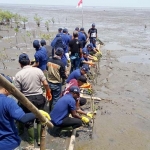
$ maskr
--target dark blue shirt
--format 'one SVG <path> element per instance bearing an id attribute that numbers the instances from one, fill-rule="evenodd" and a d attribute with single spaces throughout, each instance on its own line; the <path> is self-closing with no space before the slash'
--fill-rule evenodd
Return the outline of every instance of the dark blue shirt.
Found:
<path id="1" fill-rule="evenodd" d="M 38 69 L 39 67 L 42 71 L 46 70 L 46 66 L 48 58 L 46 48 L 45 47 L 41 47 L 41 48 L 38 49 L 40 50 L 37 50 L 34 56 L 35 57 L 35 61 L 38 62 L 39 62 L 39 64 Z"/>
<path id="2" fill-rule="evenodd" d="M 73 71 L 68 77 L 66 81 L 68 83 L 69 83 L 71 79 L 76 79 L 76 80 L 82 75 L 80 69 L 77 69 Z"/>
<path id="3" fill-rule="evenodd" d="M 68 53 L 68 47 L 70 40 L 70 38 L 68 34 L 63 34 L 62 35 L 61 34 L 62 40 L 66 46 L 66 48 L 64 48 L 64 52 L 67 53 Z"/>
<path id="4" fill-rule="evenodd" d="M 78 37 L 79 41 L 84 41 L 85 42 L 86 41 L 86 37 L 85 36 L 82 32 L 78 32 Z"/>
<path id="5" fill-rule="evenodd" d="M 71 94 L 66 94 L 66 95 L 62 97 L 58 100 L 50 114 L 52 123 L 55 125 L 59 125 L 62 124 L 63 119 L 68 116 L 70 115 L 68 114 L 72 112 L 70 111 L 76 110 L 76 104 L 75 100 L 72 96 Z"/>
<path id="6" fill-rule="evenodd" d="M 6 95 L 0 94 L 0 150 L 6 149 L 7 150 L 12 150 L 19 146 L 21 141 L 20 136 L 19 138 L 18 133 L 16 127 L 14 123 L 14 119 L 16 120 L 20 120 L 25 114 L 24 112 L 17 104 L 13 99 L 5 96 Z"/>

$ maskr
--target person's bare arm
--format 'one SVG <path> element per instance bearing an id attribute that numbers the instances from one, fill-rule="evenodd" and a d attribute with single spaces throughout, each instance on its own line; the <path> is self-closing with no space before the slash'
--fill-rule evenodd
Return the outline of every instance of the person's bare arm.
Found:
<path id="1" fill-rule="evenodd" d="M 47 81 L 45 80 L 41 82 L 43 83 L 43 85 L 47 92 L 49 89 L 50 89 Z"/>
<path id="2" fill-rule="evenodd" d="M 80 114 L 86 115 L 86 113 L 80 109 L 79 99 L 76 103 L 76 112 Z"/>
<path id="3" fill-rule="evenodd" d="M 71 113 L 72 117 L 81 119 L 81 115 L 80 117 L 76 112 L 76 110 L 72 110 Z"/>
<path id="4" fill-rule="evenodd" d="M 34 67 L 38 67 L 39 66 L 39 62 L 33 62 L 35 63 L 31 66 Z"/>

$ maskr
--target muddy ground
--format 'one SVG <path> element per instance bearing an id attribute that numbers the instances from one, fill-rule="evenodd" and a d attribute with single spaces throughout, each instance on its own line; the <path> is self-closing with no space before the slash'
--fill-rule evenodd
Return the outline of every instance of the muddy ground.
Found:
<path id="1" fill-rule="evenodd" d="M 91 8 L 84 8 L 84 27 L 86 31 L 90 28 L 92 22 L 95 22 L 99 37 L 105 44 L 105 46 L 101 47 L 103 54 L 100 65 L 101 67 L 100 74 L 98 78 L 98 84 L 93 87 L 97 91 L 98 95 L 102 100 L 100 103 L 100 109 L 97 114 L 94 125 L 93 139 L 85 138 L 82 135 L 76 138 L 75 150 L 150 150 L 150 101 L 150 96 L 149 92 L 150 80 L 150 42 L 149 44 L 150 36 L 150 15 L 149 17 L 150 10 L 131 8 Z M 78 10 L 73 7 L 65 8 L 67 7 L 32 6 L 0 5 L 1 8 L 16 12 L 29 17 L 29 22 L 27 25 L 27 30 L 31 31 L 36 30 L 37 38 L 38 38 L 39 32 L 46 32 L 44 25 L 44 20 L 40 29 L 36 27 L 35 23 L 33 21 L 33 17 L 36 12 L 46 20 L 51 17 L 55 17 L 57 21 L 52 25 L 50 29 L 53 34 L 57 31 L 58 27 L 67 27 L 72 34 L 73 29 L 77 26 L 81 27 L 81 10 Z M 34 51 L 28 37 L 27 38 L 28 47 L 21 47 L 26 45 L 20 36 L 26 32 L 20 28 L 19 39 L 20 50 L 15 47 L 15 37 L 7 38 L 8 35 L 6 31 L 0 31 L 0 35 L 6 37 L 0 41 L 0 50 L 7 48 L 6 52 L 10 60 L 5 61 L 7 67 L 4 71 L 2 64 L 0 67 L 1 72 L 14 76 L 16 72 L 20 70 L 17 60 L 20 53 L 26 51 L 33 59 Z M 13 29 L 9 33 L 12 37 L 15 34 Z M 56 150 L 62 150 L 62 147 L 58 146 Z M 58 142 L 53 142 L 59 144 L 59 139 L 54 139 Z M 11 44 L 8 39 L 13 39 Z M 31 35 L 31 42 L 34 38 Z M 10 46 L 14 47 L 10 48 Z"/>

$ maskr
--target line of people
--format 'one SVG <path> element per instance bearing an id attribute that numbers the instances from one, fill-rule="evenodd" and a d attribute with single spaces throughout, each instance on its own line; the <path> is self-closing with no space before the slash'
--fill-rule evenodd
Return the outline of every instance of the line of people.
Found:
<path id="1" fill-rule="evenodd" d="M 13 82 L 17 89 L 19 89 L 41 112 L 42 114 L 50 120 L 49 116 L 46 112 L 42 111 L 44 107 L 47 100 L 49 101 L 49 110 L 51 121 L 55 126 L 64 127 L 72 126 L 72 128 L 76 128 L 81 126 L 82 122 L 89 123 L 90 118 L 94 117 L 92 113 L 86 113 L 80 109 L 82 105 L 86 104 L 86 99 L 80 97 L 80 87 L 85 88 L 91 88 L 90 84 L 87 82 L 87 78 L 84 76 L 89 72 L 90 66 L 96 65 L 90 60 L 94 60 L 97 58 L 91 55 L 97 53 L 96 46 L 94 42 L 97 36 L 97 29 L 95 28 L 95 24 L 92 24 L 92 28 L 90 28 L 87 36 L 82 27 L 79 32 L 77 27 L 73 34 L 73 36 L 69 35 L 67 29 L 63 29 L 59 28 L 59 32 L 51 43 L 51 47 L 46 44 L 45 40 L 40 41 L 36 40 L 33 41 L 33 46 L 35 49 L 35 58 L 34 62 L 30 61 L 29 56 L 25 53 L 21 54 L 18 59 L 21 69 L 15 76 Z M 20 145 L 20 139 L 14 123 L 14 119 L 18 121 L 18 127 L 19 135 L 23 134 L 24 130 L 24 125 L 27 129 L 28 133 L 28 141 L 32 146 L 34 143 L 34 127 L 35 115 L 29 111 L 26 107 L 19 103 L 15 103 L 13 99 L 6 97 L 10 94 L 7 90 L 0 86 L 0 111 L 2 115 L 0 117 L 0 149 L 5 148 L 9 149 L 13 149 Z M 37 128 L 37 142 L 40 146 L 40 132 L 41 126 L 40 121 L 36 118 Z M 62 83 L 66 80 L 66 88 L 62 92 Z M 45 90 L 46 96 L 47 97 L 43 96 L 43 91 L 42 86 Z M 85 46 L 89 38 L 91 43 Z M 67 71 L 67 70 L 71 64 L 71 70 Z M 4 77 L 8 79 L 8 77 L 4 75 Z M 69 116 L 70 113 L 72 117 Z"/>

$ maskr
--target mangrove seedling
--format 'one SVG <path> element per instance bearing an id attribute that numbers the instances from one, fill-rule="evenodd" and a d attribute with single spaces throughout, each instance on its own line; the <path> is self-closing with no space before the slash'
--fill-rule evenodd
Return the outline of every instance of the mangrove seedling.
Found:
<path id="1" fill-rule="evenodd" d="M 28 22 L 28 18 L 26 17 L 21 17 L 21 19 L 23 22 L 23 29 L 26 29 L 26 22 Z"/>
<path id="2" fill-rule="evenodd" d="M 35 14 L 34 19 L 34 20 L 36 23 L 39 28 L 40 26 L 40 24 L 42 20 L 42 18 L 37 15 L 38 14 Z"/>

